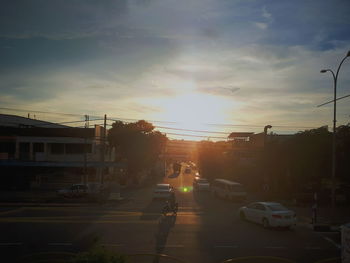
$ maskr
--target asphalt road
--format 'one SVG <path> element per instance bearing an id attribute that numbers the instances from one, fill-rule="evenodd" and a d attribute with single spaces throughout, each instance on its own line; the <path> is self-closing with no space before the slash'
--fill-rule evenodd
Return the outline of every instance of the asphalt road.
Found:
<path id="1" fill-rule="evenodd" d="M 237 210 L 243 203 L 233 203 L 214 198 L 207 192 L 192 192 L 192 186 L 193 175 L 182 173 L 178 178 L 164 178 L 164 182 L 170 182 L 176 189 L 176 194 L 179 205 L 179 212 L 177 216 L 161 217 L 160 211 L 165 201 L 152 201 L 152 188 L 146 188 L 133 191 L 127 194 L 130 200 L 117 204 L 95 205 L 80 207 L 15 207 L 11 209 L 0 210 L 0 252 L 3 258 L 11 259 L 19 258 L 28 254 L 49 251 L 74 252 L 85 250 L 97 243 L 109 250 L 128 254 L 145 253 L 158 253 L 170 255 L 186 262 L 197 262 L 210 263 L 221 262 L 227 259 L 239 257 L 249 257 L 252 261 L 234 261 L 238 262 L 260 262 L 254 256 L 265 256 L 265 262 L 287 262 L 285 261 L 276 261 L 276 257 L 290 260 L 294 262 L 315 262 L 328 258 L 340 257 L 340 250 L 321 234 L 314 232 L 302 224 L 298 224 L 294 231 L 284 230 L 265 229 L 259 225 L 241 221 L 237 215 Z"/>

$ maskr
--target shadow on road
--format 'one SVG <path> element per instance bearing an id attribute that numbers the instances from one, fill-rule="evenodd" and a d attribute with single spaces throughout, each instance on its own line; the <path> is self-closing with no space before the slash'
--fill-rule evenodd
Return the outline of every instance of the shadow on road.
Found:
<path id="1" fill-rule="evenodd" d="M 163 251 L 165 247 L 170 230 L 175 224 L 177 216 L 176 215 L 172 215 L 170 216 L 162 216 L 159 221 L 157 232 L 155 236 L 156 240 L 155 250 L 157 254 L 161 254 Z"/>
<path id="2" fill-rule="evenodd" d="M 142 211 L 142 215 L 140 216 L 140 220 L 155 220 L 159 218 L 161 214 L 162 209 L 165 205 L 165 201 L 163 200 L 152 200 Z"/>

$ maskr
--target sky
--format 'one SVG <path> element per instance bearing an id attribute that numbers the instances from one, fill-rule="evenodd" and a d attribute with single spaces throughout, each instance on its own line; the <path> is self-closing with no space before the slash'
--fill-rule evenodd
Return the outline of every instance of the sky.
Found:
<path id="1" fill-rule="evenodd" d="M 113 118 L 154 120 L 157 125 L 197 130 L 227 132 L 236 131 L 262 131 L 265 125 L 270 124 L 275 133 L 288 133 L 325 125 L 332 127 L 333 111 L 332 104 L 321 107 L 316 106 L 333 98 L 333 80 L 330 73 L 320 74 L 322 68 L 336 69 L 350 48 L 350 0 L 317 1 L 301 0 L 142 0 L 30 0 L 0 0 L 0 104 L 2 108 L 19 109 L 97 116 L 105 114 Z M 338 96 L 350 95 L 350 58 L 342 65 L 338 81 Z M 337 109 L 338 125 L 350 123 L 350 97 L 339 101 Z M 35 118 L 56 121 L 67 121 L 79 118 L 67 115 L 37 113 Z M 27 112 L 0 109 L 0 113 L 8 113 L 22 115 Z M 174 133 L 187 133 L 180 130 L 161 130 Z M 216 134 L 198 133 L 204 137 Z"/>

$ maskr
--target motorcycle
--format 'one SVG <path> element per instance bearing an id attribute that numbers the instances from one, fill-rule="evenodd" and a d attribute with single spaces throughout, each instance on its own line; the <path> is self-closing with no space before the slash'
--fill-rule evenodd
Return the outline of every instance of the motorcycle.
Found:
<path id="1" fill-rule="evenodd" d="M 167 214 L 172 212 L 173 215 L 176 215 L 178 211 L 178 203 L 175 203 L 173 207 L 172 208 L 168 202 L 167 203 L 164 207 L 163 206 L 162 213 L 165 217 Z"/>

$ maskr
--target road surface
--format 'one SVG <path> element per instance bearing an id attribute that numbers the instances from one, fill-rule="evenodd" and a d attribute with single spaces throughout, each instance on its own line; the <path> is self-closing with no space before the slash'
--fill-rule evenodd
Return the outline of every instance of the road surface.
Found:
<path id="1" fill-rule="evenodd" d="M 214 263 L 237 257 L 250 257 L 254 262 L 254 256 L 270 256 L 270 263 L 275 257 L 284 258 L 296 262 L 315 262 L 327 258 L 340 257 L 340 250 L 335 245 L 320 234 L 314 232 L 302 224 L 298 224 L 294 231 L 265 229 L 259 225 L 241 221 L 237 215 L 237 210 L 243 203 L 233 203 L 215 198 L 205 191 L 199 193 L 192 191 L 193 174 L 181 173 L 179 177 L 173 178 L 164 177 L 163 182 L 170 183 L 175 187 L 179 206 L 179 212 L 177 216 L 162 217 L 160 211 L 163 206 L 164 201 L 152 201 L 152 187 L 135 190 L 127 194 L 128 200 L 119 204 L 91 205 L 80 207 L 15 207 L 0 210 L 0 250 L 3 258 L 20 258 L 25 255 L 33 253 L 49 251 L 70 252 L 83 251 L 90 248 L 95 244 L 102 246 L 109 250 L 127 254 L 144 253 L 158 253 L 170 255 L 186 262 Z"/>

